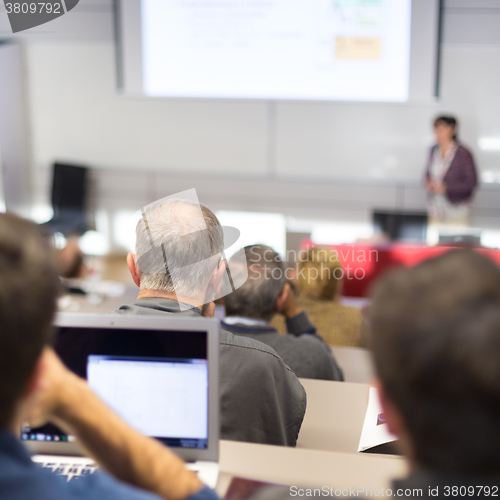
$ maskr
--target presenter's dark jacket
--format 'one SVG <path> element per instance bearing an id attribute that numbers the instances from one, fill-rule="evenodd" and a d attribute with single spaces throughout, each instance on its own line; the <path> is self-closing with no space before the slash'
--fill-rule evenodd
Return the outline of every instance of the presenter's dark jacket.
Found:
<path id="1" fill-rule="evenodd" d="M 234 335 L 223 329 L 221 333 L 220 373 L 221 421 L 221 439 L 267 444 L 295 446 L 306 408 L 306 394 L 297 377 L 272 348 L 255 340 Z M 195 308 L 181 311 L 177 302 L 162 298 L 144 298 L 136 300 L 133 304 L 121 306 L 115 313 L 126 315 L 163 315 L 168 322 L 168 316 L 173 314 L 192 317 L 201 317 L 200 311 Z"/>
<path id="2" fill-rule="evenodd" d="M 91 475 L 79 477 L 68 482 L 65 477 L 59 476 L 34 464 L 21 442 L 8 431 L 0 429 L 0 500 L 162 500 L 157 496 L 116 480 L 110 476 L 99 471 Z M 197 493 L 185 500 L 217 500 L 218 498 L 214 491 L 205 487 Z"/>
<path id="3" fill-rule="evenodd" d="M 465 202 L 471 199 L 475 188 L 478 184 L 477 173 L 473 158 L 470 152 L 463 146 L 459 144 L 456 154 L 447 172 L 444 177 L 443 181 L 446 186 L 446 196 L 450 202 L 456 204 Z M 429 159 L 426 170 L 426 178 L 430 180 L 430 170 L 433 156 L 438 146 L 434 146 L 431 150 Z"/>
<path id="4" fill-rule="evenodd" d="M 267 344 L 274 349 L 299 378 L 306 378 L 341 381 L 343 380 L 343 374 L 330 349 L 320 335 L 316 334 L 316 328 L 310 322 L 305 311 L 292 318 L 286 319 L 287 334 L 281 334 L 272 326 L 249 325 L 237 323 L 233 324 L 222 323 L 223 327 L 234 334 L 251 338 Z"/>

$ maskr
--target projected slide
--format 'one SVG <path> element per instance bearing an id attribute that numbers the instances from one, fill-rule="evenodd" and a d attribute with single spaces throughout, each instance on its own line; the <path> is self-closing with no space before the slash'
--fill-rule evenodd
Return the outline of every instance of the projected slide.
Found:
<path id="1" fill-rule="evenodd" d="M 174 97 L 373 101 L 402 102 L 408 100 L 410 60 L 411 0 L 141 0 L 143 85 L 145 95 Z"/>

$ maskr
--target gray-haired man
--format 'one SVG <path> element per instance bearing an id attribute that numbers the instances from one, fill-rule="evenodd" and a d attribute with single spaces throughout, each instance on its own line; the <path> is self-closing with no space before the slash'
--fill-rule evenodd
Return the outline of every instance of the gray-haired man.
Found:
<path id="1" fill-rule="evenodd" d="M 136 228 L 136 253 L 128 255 L 127 262 L 134 281 L 140 288 L 138 298 L 133 304 L 122 306 L 117 312 L 121 314 L 142 315 L 158 315 L 213 316 L 213 299 L 222 279 L 227 262 L 222 258 L 223 246 L 223 236 L 220 224 L 214 213 L 205 206 L 187 200 L 171 199 L 154 204 L 147 209 Z M 220 371 L 221 413 L 221 438 L 232 440 L 294 446 L 305 414 L 306 400 L 305 392 L 297 378 L 272 348 L 255 340 L 240 337 L 223 330 L 221 334 L 221 367 Z"/>
<path id="2" fill-rule="evenodd" d="M 277 352 L 298 377 L 329 380 L 343 380 L 343 375 L 330 350 L 309 320 L 305 312 L 296 303 L 294 293 L 287 279 L 285 265 L 280 256 L 270 247 L 263 245 L 251 245 L 240 250 L 230 260 L 233 276 L 237 279 L 239 272 L 249 276 L 242 286 L 225 297 L 226 317 L 223 326 L 234 334 L 252 338 L 267 344 Z M 271 326 L 270 322 L 275 313 L 282 313 L 286 319 L 288 335 L 283 335 Z"/>

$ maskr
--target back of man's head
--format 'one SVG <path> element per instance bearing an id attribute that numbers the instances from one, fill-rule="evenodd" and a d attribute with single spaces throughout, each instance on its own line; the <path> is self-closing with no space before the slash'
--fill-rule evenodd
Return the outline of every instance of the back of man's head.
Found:
<path id="1" fill-rule="evenodd" d="M 154 204 L 146 209 L 136 228 L 136 252 L 137 266 L 141 274 L 140 281 L 140 290 L 154 290 L 172 293 L 184 297 L 195 297 L 204 292 L 210 279 L 211 274 L 220 260 L 223 247 L 223 235 L 219 220 L 211 210 L 202 204 L 180 199 L 168 199 Z"/>
<path id="2" fill-rule="evenodd" d="M 226 316 L 241 316 L 250 318 L 270 320 L 275 312 L 277 302 L 282 293 L 287 282 L 284 263 L 280 256 L 270 247 L 263 245 L 252 245 L 239 250 L 230 260 L 230 268 L 234 277 L 238 278 L 238 269 L 244 274 L 246 267 L 248 271 L 248 279 L 240 288 L 226 296 L 224 300 L 226 309 Z"/>
<path id="3" fill-rule="evenodd" d="M 51 322 L 55 309 L 59 283 L 53 260 L 52 250 L 42 238 L 33 224 L 10 214 L 0 214 L 0 429 L 8 426 L 13 418 L 16 406 L 24 391 L 43 348 L 51 337 Z"/>
<path id="4" fill-rule="evenodd" d="M 372 345 L 376 369 L 385 393 L 400 414 L 410 441 L 410 450 L 417 465 L 443 473 L 464 474 L 488 474 L 500 472 L 500 318 L 500 268 L 487 258 L 471 251 L 451 251 L 412 269 L 397 271 L 382 282 L 375 290 L 369 318 L 372 332 Z"/>

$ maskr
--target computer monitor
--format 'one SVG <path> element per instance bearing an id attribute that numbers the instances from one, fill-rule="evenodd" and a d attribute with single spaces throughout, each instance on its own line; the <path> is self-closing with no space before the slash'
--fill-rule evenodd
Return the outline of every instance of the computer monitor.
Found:
<path id="1" fill-rule="evenodd" d="M 427 236 L 427 227 L 428 217 L 426 212 L 410 212 L 390 211 L 374 210 L 373 215 L 374 232 L 385 233 L 391 241 L 401 241 L 426 242 Z"/>

